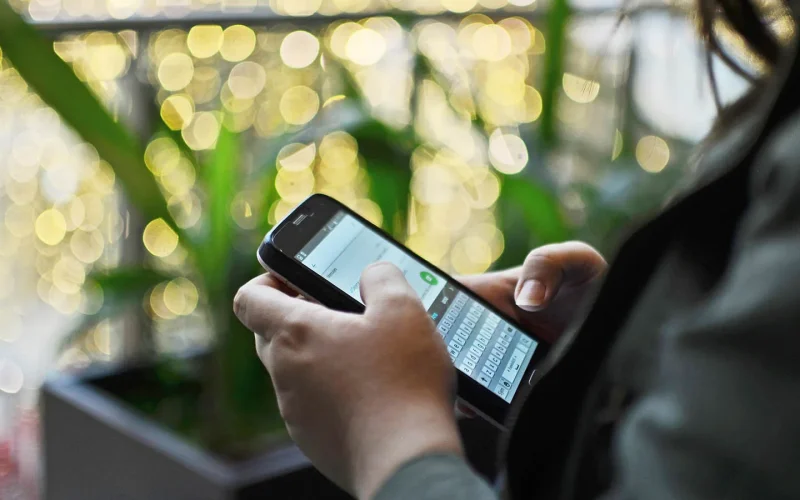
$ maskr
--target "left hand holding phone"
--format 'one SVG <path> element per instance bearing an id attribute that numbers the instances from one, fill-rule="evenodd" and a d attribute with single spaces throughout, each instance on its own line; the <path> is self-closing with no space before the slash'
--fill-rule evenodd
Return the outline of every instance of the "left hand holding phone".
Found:
<path id="1" fill-rule="evenodd" d="M 338 312 L 293 296 L 274 276 L 266 274 L 254 279 L 240 289 L 234 301 L 234 310 L 242 323 L 255 332 L 257 353 L 272 377 L 281 414 L 292 438 L 322 473 L 359 498 L 371 498 L 397 468 L 415 457 L 434 452 L 463 454 L 454 415 L 455 371 L 443 343 L 425 309 L 399 269 L 389 263 L 375 263 L 365 270 L 360 281 L 361 295 L 366 305 L 364 315 Z"/>

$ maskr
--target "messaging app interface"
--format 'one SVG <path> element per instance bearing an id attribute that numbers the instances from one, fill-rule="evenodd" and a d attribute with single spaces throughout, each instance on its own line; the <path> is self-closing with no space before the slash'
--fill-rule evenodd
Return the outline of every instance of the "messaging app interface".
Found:
<path id="1" fill-rule="evenodd" d="M 397 266 L 420 298 L 445 342 L 450 356 L 456 367 L 509 403 L 512 399 L 537 346 L 537 342 L 453 286 L 443 277 L 413 258 L 399 246 L 344 211 L 340 211 L 294 256 L 298 261 L 362 303 L 359 284 L 361 273 L 369 264 L 380 261 L 391 262 Z"/>

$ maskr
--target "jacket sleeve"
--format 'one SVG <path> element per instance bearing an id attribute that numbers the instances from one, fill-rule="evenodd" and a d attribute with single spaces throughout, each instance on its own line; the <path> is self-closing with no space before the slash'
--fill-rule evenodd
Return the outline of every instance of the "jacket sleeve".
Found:
<path id="1" fill-rule="evenodd" d="M 749 499 L 769 500 L 800 498 L 800 147 L 800 118 L 791 119 L 761 150 L 750 173 L 750 203 L 739 226 L 726 274 L 709 299 L 700 307 L 667 324 L 661 334 L 656 385 L 631 408 L 617 433 L 615 447 L 616 479 L 609 498 L 637 500 L 726 500 Z"/>
<path id="2" fill-rule="evenodd" d="M 488 484 L 473 471 L 462 458 L 454 455 L 428 455 L 410 461 L 400 468 L 381 488 L 374 500 L 496 500 L 497 497 Z"/>

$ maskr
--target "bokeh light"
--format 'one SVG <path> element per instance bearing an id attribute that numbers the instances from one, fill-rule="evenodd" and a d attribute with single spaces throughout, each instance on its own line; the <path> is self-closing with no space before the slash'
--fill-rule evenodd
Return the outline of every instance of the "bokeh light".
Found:
<path id="1" fill-rule="evenodd" d="M 474 236 L 469 236 L 456 242 L 451 251 L 451 261 L 453 269 L 459 274 L 466 275 L 481 273 L 487 270 L 491 264 L 492 260 L 491 248 L 484 239 Z"/>
<path id="2" fill-rule="evenodd" d="M 373 65 L 382 59 L 386 52 L 386 42 L 382 35 L 376 31 L 368 28 L 362 28 L 351 34 L 346 44 L 345 53 L 347 58 L 359 65 L 366 66 Z"/>
<path id="3" fill-rule="evenodd" d="M 219 26 L 210 25 L 208 26 L 203 25 L 192 27 L 187 36 L 187 45 L 190 52 L 193 56 L 200 59 L 209 58 L 217 54 L 220 50 L 223 44 L 223 29 Z"/>
<path id="4" fill-rule="evenodd" d="M 480 59 L 488 61 L 500 61 L 509 56 L 512 49 L 512 40 L 507 31 L 501 26 L 493 24 L 488 24 L 480 27 L 475 30 L 472 36 L 473 49 L 476 56 Z"/>
<path id="5" fill-rule="evenodd" d="M 315 61 L 319 53 L 320 45 L 317 37 L 306 31 L 296 31 L 287 35 L 281 43 L 280 52 L 281 59 L 286 66 L 297 69 L 307 67 Z"/>
<path id="6" fill-rule="evenodd" d="M 282 148 L 277 157 L 277 164 L 280 169 L 284 169 L 296 172 L 310 168 L 316 157 L 316 147 L 314 143 L 310 144 L 292 143 Z"/>
<path id="7" fill-rule="evenodd" d="M 72 295 L 79 294 L 86 277 L 84 265 L 76 259 L 69 255 L 64 255 L 53 265 L 52 272 L 52 280 L 53 284 L 57 289 L 65 294 Z"/>
<path id="8" fill-rule="evenodd" d="M 178 235 L 161 219 L 157 219 L 147 224 L 143 234 L 143 242 L 147 250 L 153 255 L 157 257 L 165 257 L 171 254 L 176 248 L 178 244 Z"/>
<path id="9" fill-rule="evenodd" d="M 41 213 L 36 220 L 35 225 L 36 236 L 43 242 L 52 246 L 56 245 L 64 239 L 67 227 L 65 218 L 58 210 L 52 209 L 48 209 Z"/>
<path id="10" fill-rule="evenodd" d="M 190 97 L 186 95 L 178 94 L 169 97 L 165 99 L 161 107 L 161 116 L 167 126 L 173 130 L 179 130 L 183 128 L 191 122 L 194 114 L 194 104 Z"/>
<path id="11" fill-rule="evenodd" d="M 191 314 L 196 309 L 198 302 L 198 291 L 194 284 L 189 280 L 185 278 L 176 278 L 165 285 L 163 289 L 163 302 L 165 307 L 174 315 L 183 316 Z"/>
<path id="12" fill-rule="evenodd" d="M 636 159 L 640 166 L 646 171 L 652 173 L 657 173 L 661 171 L 668 165 L 670 157 L 670 152 L 669 147 L 665 141 L 659 137 L 655 136 L 646 136 L 638 141 L 635 152 Z"/>
<path id="13" fill-rule="evenodd" d="M 451 12 L 458 13 L 462 13 L 467 12 L 473 9 L 477 4 L 477 0 L 442 0 L 442 4 L 444 8 Z"/>
<path id="14" fill-rule="evenodd" d="M 188 126 L 183 129 L 182 136 L 186 144 L 193 150 L 202 150 L 211 149 L 214 145 L 218 137 L 220 129 L 220 123 L 215 112 L 204 111 L 196 113 L 193 120 Z"/>
<path id="15" fill-rule="evenodd" d="M 312 15 L 318 11 L 322 4 L 322 0 L 270 0 L 270 6 L 278 12 L 286 15 L 299 17 Z"/>
<path id="16" fill-rule="evenodd" d="M 311 121 L 317 113 L 320 106 L 318 94 L 313 90 L 305 86 L 296 86 L 289 89 L 281 96 L 280 103 L 280 111 L 281 115 L 288 124 L 295 125 L 302 125 Z"/>
<path id="17" fill-rule="evenodd" d="M 24 375 L 20 367 L 12 361 L 7 359 L 0 360 L 0 391 L 9 394 L 16 394 L 22 389 L 24 381 Z"/>
<path id="18" fill-rule="evenodd" d="M 158 78 L 160 83 L 165 90 L 174 91 L 180 90 L 186 87 L 191 81 L 194 75 L 194 65 L 190 56 L 182 53 L 172 53 L 163 59 L 159 66 L 158 73 Z"/>
<path id="19" fill-rule="evenodd" d="M 489 157 L 492 164 L 498 171 L 507 174 L 516 174 L 522 171 L 528 163 L 528 154 L 527 147 L 522 139 L 516 135 L 504 134 L 498 129 L 492 133 L 489 142 Z"/>
<path id="20" fill-rule="evenodd" d="M 563 76 L 563 89 L 567 96 L 575 102 L 583 104 L 593 102 L 597 97 L 600 90 L 600 84 L 595 81 L 589 80 L 573 74 L 565 73 Z"/>
<path id="21" fill-rule="evenodd" d="M 241 25 L 234 25 L 225 29 L 223 34 L 221 46 L 219 50 L 223 58 L 228 61 L 235 62 L 242 61 L 252 54 L 256 45 L 256 37 L 255 33 L 251 28 Z"/>
<path id="22" fill-rule="evenodd" d="M 258 95 L 263 89 L 266 82 L 266 73 L 263 67 L 256 63 L 247 61 L 239 63 L 231 70 L 228 82 L 232 95 L 239 99 L 251 99 Z"/>
<path id="23" fill-rule="evenodd" d="M 127 69 L 128 61 L 128 55 L 125 49 L 121 46 L 117 37 L 111 33 L 101 31 L 92 33 L 86 36 L 85 43 L 88 52 L 86 64 L 89 80 L 106 81 L 115 79 L 122 75 Z"/>
<path id="24" fill-rule="evenodd" d="M 275 183 L 276 190 L 283 200 L 293 203 L 298 203 L 310 195 L 313 191 L 315 181 L 313 173 L 308 169 L 297 171 L 291 171 L 287 169 L 283 169 L 278 172 Z"/>

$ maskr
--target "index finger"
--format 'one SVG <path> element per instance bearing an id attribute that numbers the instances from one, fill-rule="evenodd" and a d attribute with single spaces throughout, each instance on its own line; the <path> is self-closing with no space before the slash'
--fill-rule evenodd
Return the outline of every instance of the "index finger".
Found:
<path id="1" fill-rule="evenodd" d="M 290 327 L 295 318 L 310 318 L 325 310 L 322 306 L 288 295 L 282 290 L 287 288 L 273 276 L 263 275 L 252 280 L 240 288 L 235 297 L 233 307 L 235 314 L 246 327 L 257 334 L 269 339 L 278 330 Z"/>
<path id="2" fill-rule="evenodd" d="M 298 294 L 283 281 L 279 279 L 272 272 L 267 272 L 250 280 L 245 286 L 252 284 L 266 286 L 273 288 L 290 296 L 298 295 Z"/>
<path id="3" fill-rule="evenodd" d="M 372 315 L 379 311 L 391 310 L 393 305 L 404 299 L 420 300 L 399 268 L 390 262 L 378 262 L 370 265 L 363 272 L 359 283 L 361 296 L 366 306 L 366 315 Z"/>

